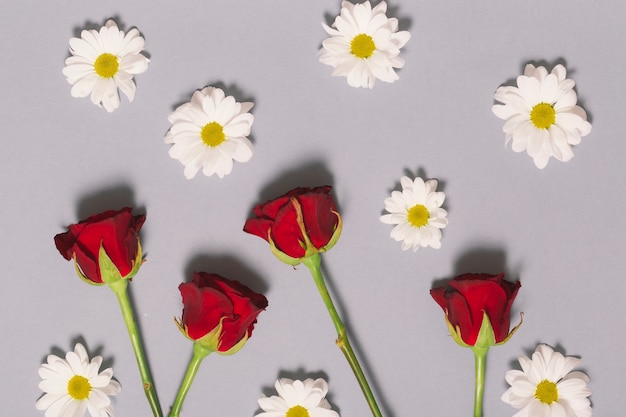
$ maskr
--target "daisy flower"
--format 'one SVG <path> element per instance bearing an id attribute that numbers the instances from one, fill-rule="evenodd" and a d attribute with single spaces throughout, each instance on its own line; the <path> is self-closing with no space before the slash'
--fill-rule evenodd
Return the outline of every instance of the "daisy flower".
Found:
<path id="1" fill-rule="evenodd" d="M 517 86 L 502 86 L 497 89 L 494 95 L 495 100 L 504 104 L 495 104 L 492 109 L 497 117 L 506 121 L 503 127 L 506 145 L 512 140 L 512 149 L 516 152 L 525 151 L 532 157 L 537 168 L 543 169 L 551 157 L 563 162 L 569 161 L 573 156 L 571 145 L 578 145 L 581 141 L 581 137 L 588 135 L 591 131 L 591 125 L 587 120 L 586 112 L 577 103 L 577 95 L 574 89 L 575 81 L 566 78 L 566 70 L 563 65 L 556 65 L 549 75 L 545 67 L 527 64 L 523 75 L 517 77 Z"/>
<path id="2" fill-rule="evenodd" d="M 579 359 L 570 356 L 566 357 L 544 344 L 539 344 L 530 359 L 525 356 L 518 357 L 522 370 L 509 370 L 506 374 L 506 381 L 512 386 L 502 395 L 502 400 L 520 411 L 516 413 L 514 417 L 533 417 L 537 416 L 548 417 L 590 417 L 592 413 L 589 397 L 591 392 L 586 385 L 589 379 L 586 374 L 578 371 L 570 372 L 581 363 Z"/>
<path id="3" fill-rule="evenodd" d="M 144 44 L 144 39 L 137 29 L 132 29 L 125 35 L 113 20 L 108 20 L 100 30 L 82 30 L 80 38 L 73 38 L 69 40 L 71 56 L 66 59 L 63 73 L 72 86 L 71 93 L 72 97 L 85 97 L 91 94 L 91 102 L 99 106 L 103 106 L 109 113 L 119 107 L 120 101 L 118 87 L 132 103 L 136 88 L 132 77 L 147 70 L 149 59 L 141 54 Z"/>
<path id="4" fill-rule="evenodd" d="M 55 355 L 49 355 L 46 363 L 41 365 L 38 372 L 42 380 L 39 384 L 39 388 L 46 393 L 36 402 L 36 409 L 45 411 L 45 417 L 82 417 L 87 409 L 92 417 L 106 417 L 113 416 L 113 409 L 109 397 L 118 394 L 121 389 L 120 383 L 112 379 L 113 372 L 110 367 L 99 373 L 102 362 L 102 356 L 96 356 L 90 361 L 83 345 L 79 343 L 75 345 L 74 351 L 66 353 L 65 360 Z"/>
<path id="5" fill-rule="evenodd" d="M 391 232 L 391 237 L 397 241 L 402 241 L 402 251 L 412 248 L 415 253 L 420 247 L 432 247 L 436 249 L 441 247 L 441 230 L 447 226 L 447 211 L 441 207 L 446 195 L 442 192 L 436 192 L 438 181 L 433 179 L 425 181 L 419 177 L 412 180 L 404 175 L 401 179 L 402 191 L 393 191 L 390 197 L 386 198 L 384 202 L 386 211 L 390 213 L 379 217 L 383 223 L 396 225 Z"/>
<path id="6" fill-rule="evenodd" d="M 332 27 L 322 24 L 324 29 L 330 37 L 322 42 L 322 47 L 317 54 L 321 63 L 334 67 L 333 76 L 347 76 L 347 83 L 353 87 L 366 87 L 373 88 L 376 79 L 390 83 L 400 79 L 393 68 L 403 68 L 404 60 L 399 57 L 400 49 L 410 40 L 410 33 L 406 31 L 398 31 L 398 19 L 386 17 L 387 5 L 383 0 L 373 9 L 369 1 L 359 4 L 354 4 L 348 1 L 343 1 L 340 15 L 336 17 Z"/>
<path id="7" fill-rule="evenodd" d="M 322 378 L 314 379 L 307 379 L 303 381 L 283 378 L 276 381 L 275 386 L 278 396 L 265 397 L 258 399 L 259 407 L 265 411 L 258 414 L 254 417 L 339 417 L 338 413 L 332 410 L 330 405 L 325 397 L 328 391 L 328 383 Z"/>
<path id="8" fill-rule="evenodd" d="M 169 151 L 171 157 L 178 160 L 185 166 L 184 173 L 185 177 L 189 179 L 194 177 L 201 167 L 206 176 L 216 175 L 221 178 L 230 173 L 233 167 L 233 160 L 240 162 L 248 162 L 253 154 L 253 145 L 247 137 L 250 133 L 254 117 L 249 111 L 254 105 L 250 102 L 237 103 L 232 96 L 226 96 L 223 90 L 213 87 L 207 87 L 193 93 L 191 101 L 180 106 L 169 115 L 168 119 L 172 125 L 165 138 L 165 142 L 173 145 Z"/>

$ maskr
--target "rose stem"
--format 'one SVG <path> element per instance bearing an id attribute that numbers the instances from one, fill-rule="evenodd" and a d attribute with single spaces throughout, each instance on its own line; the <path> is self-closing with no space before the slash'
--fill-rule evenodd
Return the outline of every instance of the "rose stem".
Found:
<path id="1" fill-rule="evenodd" d="M 474 412 L 474 417 L 482 417 L 482 407 L 484 387 L 485 375 L 485 371 L 486 357 L 488 352 L 488 348 L 483 348 L 473 347 L 472 350 L 474 352 L 475 360 L 475 376 L 476 380 L 475 387 Z"/>
<path id="2" fill-rule="evenodd" d="M 138 332 L 134 317 L 133 309 L 129 299 L 127 291 L 128 279 L 121 279 L 113 283 L 107 285 L 113 290 L 117 297 L 121 310 L 124 321 L 128 330 L 132 346 L 137 362 L 146 397 L 147 397 L 149 404 L 155 417 L 162 417 L 163 415 L 154 387 Z"/>
<path id="3" fill-rule="evenodd" d="M 301 262 L 308 267 L 311 273 L 322 298 L 330 315 L 338 335 L 336 343 L 346 358 L 366 398 L 372 412 L 375 417 L 382 417 L 381 413 L 364 374 L 353 350 L 349 342 L 344 325 L 331 299 L 320 268 L 321 258 L 319 254 L 316 254 L 305 257 Z"/>
<path id="4" fill-rule="evenodd" d="M 193 346 L 193 355 L 182 382 L 169 415 L 169 417 L 179 417 L 183 403 L 192 383 L 202 361 L 211 351 L 203 347 L 199 343 L 195 342 Z"/>

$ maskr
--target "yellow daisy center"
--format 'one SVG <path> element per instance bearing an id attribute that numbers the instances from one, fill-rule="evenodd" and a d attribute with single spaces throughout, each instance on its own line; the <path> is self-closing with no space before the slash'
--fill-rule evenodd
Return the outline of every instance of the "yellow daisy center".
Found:
<path id="1" fill-rule="evenodd" d="M 530 119 L 536 128 L 541 129 L 548 129 L 555 121 L 555 117 L 556 113 L 553 106 L 545 102 L 541 102 L 533 107 L 531 111 Z"/>
<path id="2" fill-rule="evenodd" d="M 79 375 L 75 375 L 69 380 L 67 388 L 69 395 L 74 399 L 79 400 L 83 400 L 87 398 L 91 390 L 91 386 L 88 379 L 84 377 Z"/>
<path id="3" fill-rule="evenodd" d="M 350 46 L 350 50 L 352 54 L 359 58 L 364 59 L 369 58 L 375 52 L 376 46 L 371 36 L 364 34 L 359 34 L 352 39 Z"/>
<path id="4" fill-rule="evenodd" d="M 550 404 L 558 400 L 558 391 L 557 387 L 555 383 L 547 380 L 542 380 L 537 386 L 535 394 L 535 398 L 536 398 L 543 403 Z"/>
<path id="5" fill-rule="evenodd" d="M 285 416 L 288 417 L 308 417 L 310 416 L 308 411 L 306 408 L 299 405 L 297 405 L 292 407 L 287 411 Z"/>
<path id="6" fill-rule="evenodd" d="M 95 60 L 94 64 L 94 68 L 97 75 L 104 78 L 112 78 L 118 71 L 119 67 L 119 63 L 118 59 L 115 55 L 108 53 L 103 53 Z"/>
<path id="7" fill-rule="evenodd" d="M 427 224 L 430 216 L 427 208 L 424 205 L 418 204 L 409 209 L 407 217 L 408 217 L 408 222 L 412 225 L 416 227 L 421 227 Z"/>
<path id="8" fill-rule="evenodd" d="M 202 140 L 204 144 L 211 147 L 215 147 L 219 146 L 223 142 L 224 142 L 226 137 L 223 131 L 223 127 L 218 123 L 214 121 L 207 124 L 202 128 L 201 135 Z"/>

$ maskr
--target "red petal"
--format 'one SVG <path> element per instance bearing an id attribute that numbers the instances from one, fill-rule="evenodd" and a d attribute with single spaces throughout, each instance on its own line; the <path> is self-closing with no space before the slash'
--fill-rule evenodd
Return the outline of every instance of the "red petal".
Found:
<path id="1" fill-rule="evenodd" d="M 255 235 L 262 238 L 267 241 L 268 240 L 269 232 L 273 224 L 273 221 L 268 219 L 249 219 L 245 222 L 243 230 L 248 233 Z"/>
<path id="2" fill-rule="evenodd" d="M 179 287 L 183 301 L 184 307 L 182 317 L 182 322 L 187 331 L 188 336 L 196 341 L 209 333 L 218 325 L 221 318 L 225 315 L 232 315 L 232 304 L 228 298 L 218 290 L 208 287 L 200 287 L 194 282 L 181 284 Z"/>
<path id="3" fill-rule="evenodd" d="M 338 222 L 338 216 L 332 211 L 337 211 L 333 197 L 329 193 L 332 187 L 326 186 L 316 188 L 305 194 L 298 197 L 300 203 L 302 208 L 304 222 L 309 238 L 315 247 L 319 249 L 327 245 L 331 238 L 334 232 Z"/>
<path id="4" fill-rule="evenodd" d="M 271 230 L 271 237 L 275 244 L 279 250 L 293 258 L 302 258 L 305 254 L 305 250 L 303 246 L 304 239 L 301 232 L 300 227 L 297 222 L 297 214 L 293 204 L 288 204 L 281 209 L 277 214 L 274 224 Z"/>
<path id="5" fill-rule="evenodd" d="M 254 324 L 259 313 L 267 307 L 267 299 L 262 295 L 256 293 L 237 281 L 229 280 L 218 275 L 199 272 L 194 274 L 192 282 L 179 285 L 185 307 L 183 313 L 183 324 L 188 326 L 188 335 L 196 340 L 202 337 L 214 329 L 223 318 L 218 351 L 228 351 L 244 337 L 251 334 Z"/>

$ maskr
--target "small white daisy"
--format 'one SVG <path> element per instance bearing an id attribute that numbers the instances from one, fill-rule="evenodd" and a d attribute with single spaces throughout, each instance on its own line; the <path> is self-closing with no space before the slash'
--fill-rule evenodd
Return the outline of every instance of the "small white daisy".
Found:
<path id="1" fill-rule="evenodd" d="M 325 398 L 328 391 L 328 383 L 322 378 L 314 379 L 307 379 L 303 381 L 282 378 L 276 381 L 275 386 L 278 396 L 264 397 L 259 399 L 258 403 L 260 407 L 264 412 L 257 414 L 256 417 L 339 417 L 339 414 L 331 409 L 329 402 Z"/>
<path id="2" fill-rule="evenodd" d="M 149 60 L 141 54 L 144 46 L 144 39 L 138 30 L 133 28 L 126 34 L 118 29 L 117 24 L 112 20 L 108 20 L 100 30 L 82 30 L 80 38 L 73 38 L 69 40 L 71 56 L 66 59 L 63 73 L 72 86 L 71 93 L 72 97 L 85 97 L 91 94 L 91 101 L 98 106 L 103 106 L 109 113 L 119 107 L 120 102 L 118 88 L 127 96 L 129 103 L 133 101 L 136 88 L 132 77 L 147 70 Z"/>
<path id="3" fill-rule="evenodd" d="M 201 167 L 206 176 L 216 175 L 221 178 L 230 173 L 233 167 L 233 160 L 240 162 L 248 162 L 253 154 L 253 145 L 247 137 L 250 133 L 254 117 L 249 111 L 254 105 L 250 102 L 237 103 L 232 96 L 226 96 L 223 90 L 213 87 L 208 87 L 193 93 L 191 101 L 180 106 L 167 118 L 172 125 L 165 138 L 165 143 L 173 144 L 169 151 L 171 157 L 178 160 L 185 166 L 184 173 L 185 177 L 189 179 L 194 177 Z"/>
<path id="4" fill-rule="evenodd" d="M 526 151 L 539 169 L 543 169 L 551 157 L 563 162 L 569 161 L 573 156 L 571 145 L 579 145 L 582 136 L 588 135 L 591 131 L 591 125 L 587 120 L 586 112 L 577 103 L 577 96 L 574 89 L 575 81 L 566 78 L 566 70 L 563 65 L 556 65 L 549 75 L 545 67 L 527 64 L 523 75 L 517 77 L 517 86 L 502 86 L 497 89 L 494 95 L 495 100 L 504 104 L 495 104 L 492 109 L 497 117 L 506 121 L 503 127 L 506 145 L 512 139 L 512 149 L 516 152 Z"/>
<path id="5" fill-rule="evenodd" d="M 445 228 L 448 222 L 447 217 L 447 211 L 441 207 L 445 198 L 445 193 L 436 191 L 438 181 L 433 179 L 425 181 L 419 177 L 412 180 L 404 175 L 401 179 L 402 191 L 393 191 L 390 197 L 386 198 L 384 202 L 386 211 L 391 214 L 381 215 L 380 219 L 383 223 L 396 225 L 391 232 L 391 237 L 397 241 L 402 241 L 402 251 L 412 248 L 415 253 L 420 247 L 432 247 L 436 249 L 441 247 L 441 229 Z"/>
<path id="6" fill-rule="evenodd" d="M 566 357 L 545 344 L 539 344 L 530 359 L 525 356 L 520 356 L 519 360 L 522 370 L 509 370 L 506 374 L 506 381 L 512 386 L 502 395 L 502 400 L 520 411 L 516 413 L 514 417 L 590 417 L 592 413 L 589 397 L 592 392 L 587 388 L 588 376 L 580 371 L 570 372 L 581 363 L 579 359 L 570 356 Z"/>
<path id="7" fill-rule="evenodd" d="M 121 389 L 120 383 L 112 379 L 113 372 L 110 367 L 99 373 L 102 362 L 102 356 L 96 356 L 90 361 L 84 346 L 80 343 L 75 346 L 74 350 L 67 353 L 64 360 L 55 355 L 48 355 L 46 364 L 42 364 L 38 372 L 42 380 L 39 384 L 39 388 L 46 393 L 36 402 L 36 409 L 45 411 L 45 417 L 83 417 L 87 409 L 92 417 L 107 417 L 115 415 L 109 397 L 118 394 Z"/>
<path id="8" fill-rule="evenodd" d="M 399 57 L 400 49 L 410 40 L 410 33 L 406 31 L 398 31 L 398 19 L 386 17 L 387 5 L 383 0 L 373 9 L 369 1 L 359 4 L 354 4 L 348 1 L 343 1 L 340 15 L 336 17 L 332 27 L 321 24 L 330 37 L 324 40 L 318 54 L 320 62 L 334 67 L 333 76 L 346 76 L 348 84 L 353 87 L 366 87 L 373 88 L 376 79 L 389 83 L 394 83 L 399 78 L 393 68 L 403 68 L 404 60 Z"/>

